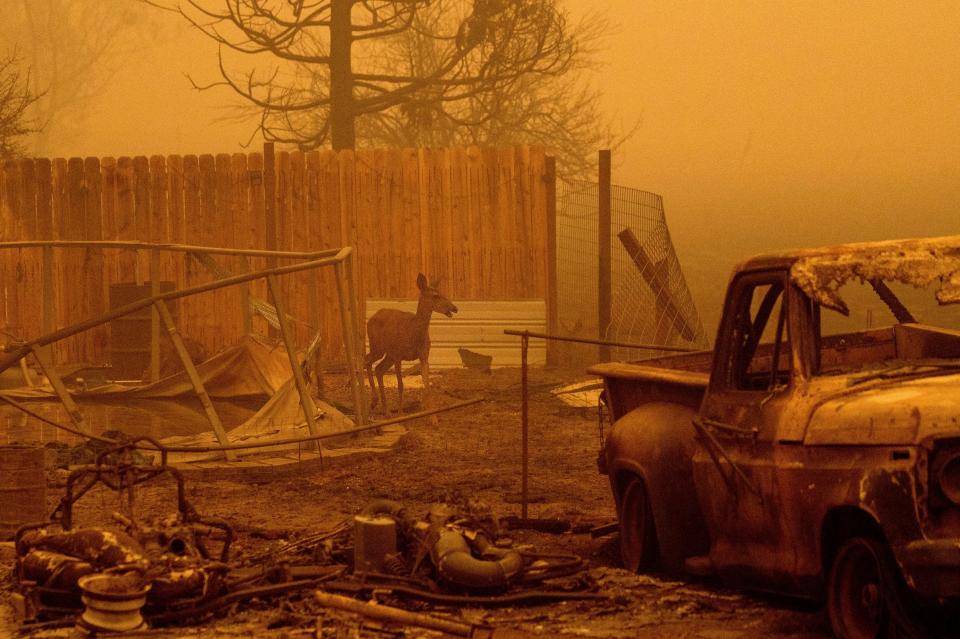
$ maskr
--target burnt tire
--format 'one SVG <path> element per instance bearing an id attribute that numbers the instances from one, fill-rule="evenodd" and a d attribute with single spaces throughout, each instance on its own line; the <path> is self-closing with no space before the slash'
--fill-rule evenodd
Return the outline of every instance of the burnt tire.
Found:
<path id="1" fill-rule="evenodd" d="M 658 556 L 653 516 L 644 482 L 638 477 L 631 477 L 626 484 L 621 498 L 619 518 L 619 542 L 621 558 L 624 567 L 632 572 L 654 567 Z"/>
<path id="2" fill-rule="evenodd" d="M 914 623 L 908 604 L 908 595 L 888 546 L 884 542 L 868 537 L 851 537 L 840 547 L 830 568 L 827 590 L 827 610 L 831 627 L 837 639 L 913 638 L 923 636 L 922 630 Z"/>

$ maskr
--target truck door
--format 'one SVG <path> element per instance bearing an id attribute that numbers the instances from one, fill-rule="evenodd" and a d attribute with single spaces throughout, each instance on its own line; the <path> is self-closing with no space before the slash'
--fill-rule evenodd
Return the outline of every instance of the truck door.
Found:
<path id="1" fill-rule="evenodd" d="M 711 534 L 711 560 L 716 569 L 733 581 L 759 586 L 771 586 L 790 576 L 786 573 L 794 564 L 793 550 L 781 527 L 776 470 L 776 432 L 790 394 L 793 354 L 791 350 L 787 295 L 788 285 L 786 271 L 744 273 L 732 283 L 718 341 L 711 383 L 703 403 L 697 425 L 702 445 L 694 460 L 697 487 L 711 487 L 700 491 L 701 505 Z"/>

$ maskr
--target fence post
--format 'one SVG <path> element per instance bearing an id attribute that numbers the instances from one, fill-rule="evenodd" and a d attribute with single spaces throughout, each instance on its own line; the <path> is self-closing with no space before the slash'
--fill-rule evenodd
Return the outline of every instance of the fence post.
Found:
<path id="1" fill-rule="evenodd" d="M 598 339 L 603 340 L 607 339 L 607 333 L 611 320 L 611 181 L 611 150 L 599 150 L 598 217 L 598 326 Z M 602 344 L 598 349 L 599 361 L 609 361 L 611 352 L 610 347 Z"/>
<path id="2" fill-rule="evenodd" d="M 556 160 L 554 156 L 546 156 L 546 172 L 545 179 L 546 183 L 547 261 L 547 333 L 553 335 L 557 335 L 559 325 L 558 316 L 557 265 L 556 194 Z M 556 365 L 558 361 L 557 348 L 553 342 L 547 340 L 546 349 L 546 357 L 547 365 Z"/>

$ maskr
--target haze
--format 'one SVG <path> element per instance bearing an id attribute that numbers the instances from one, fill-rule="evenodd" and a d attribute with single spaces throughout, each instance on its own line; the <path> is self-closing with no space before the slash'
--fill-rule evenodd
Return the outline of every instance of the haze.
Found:
<path id="1" fill-rule="evenodd" d="M 637 133 L 615 153 L 614 182 L 663 194 L 673 238 L 709 335 L 713 333 L 725 281 L 733 263 L 755 252 L 846 241 L 959 233 L 960 168 L 960 5 L 950 2 L 796 2 L 569 1 L 573 12 L 604 11 L 615 29 L 605 41 L 594 80 L 605 89 L 605 109 L 628 127 L 639 119 Z M 214 46 L 174 14 L 153 13 L 155 38 L 125 48 L 112 80 L 72 127 L 53 125 L 44 154 L 55 156 L 231 152 L 249 139 L 253 124 L 219 120 L 232 99 L 228 92 L 196 92 L 183 74 L 207 81 L 216 79 Z"/>

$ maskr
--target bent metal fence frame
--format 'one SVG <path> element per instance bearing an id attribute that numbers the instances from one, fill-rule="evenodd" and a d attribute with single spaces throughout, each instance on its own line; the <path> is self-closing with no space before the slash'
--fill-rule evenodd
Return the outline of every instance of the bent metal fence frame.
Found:
<path id="1" fill-rule="evenodd" d="M 358 319 L 354 273 L 354 250 L 350 247 L 309 252 L 242 249 L 119 241 L 23 241 L 0 243 L 0 251 L 42 250 L 43 279 L 41 313 L 44 334 L 30 340 L 6 344 L 0 356 L 0 372 L 20 363 L 32 354 L 77 429 L 88 436 L 92 436 L 80 410 L 57 371 L 50 353 L 50 345 L 146 308 L 152 308 L 150 372 L 152 382 L 160 377 L 160 327 L 166 331 L 200 401 L 210 425 L 228 460 L 236 458 L 221 421 L 208 395 L 169 310 L 168 302 L 228 287 L 239 286 L 244 325 L 250 327 L 253 309 L 266 306 L 251 299 L 250 283 L 265 279 L 271 307 L 265 310 L 275 318 L 279 334 L 287 351 L 303 414 L 311 436 L 320 444 L 315 417 L 317 413 L 304 377 L 302 364 L 316 355 L 321 340 L 318 328 L 302 362 L 297 355 L 294 337 L 278 281 L 281 276 L 297 273 L 308 273 L 313 283 L 319 282 L 318 271 L 325 268 L 333 269 L 336 284 L 345 354 L 357 420 L 362 428 L 367 422 L 367 408 L 361 368 L 362 343 L 357 334 Z M 151 295 L 101 315 L 58 330 L 52 330 L 54 316 L 54 249 L 81 250 L 117 250 L 149 253 Z M 209 264 L 215 264 L 212 255 L 266 258 L 269 268 L 233 275 L 223 273 L 214 281 L 184 289 L 160 292 L 160 274 L 161 255 L 169 252 L 185 254 Z M 311 320 L 321 327 L 319 303 L 315 294 L 311 299 Z M 293 264 L 277 266 L 279 260 L 295 260 Z"/>

